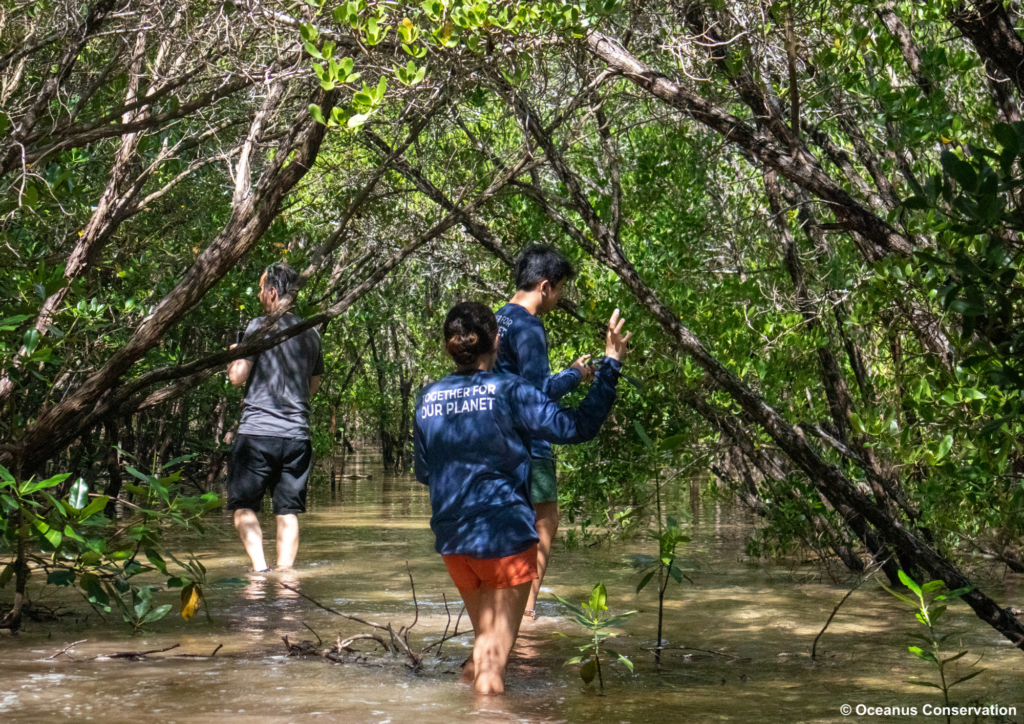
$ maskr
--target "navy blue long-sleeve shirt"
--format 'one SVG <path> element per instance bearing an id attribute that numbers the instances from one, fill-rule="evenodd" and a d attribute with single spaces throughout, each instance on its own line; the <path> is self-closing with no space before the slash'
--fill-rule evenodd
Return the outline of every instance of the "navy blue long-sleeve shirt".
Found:
<path id="1" fill-rule="evenodd" d="M 594 438 L 613 407 L 621 363 L 607 358 L 599 367 L 587 396 L 577 409 L 563 408 L 521 377 L 493 372 L 451 375 L 423 389 L 417 400 L 414 431 L 415 473 L 418 480 L 429 487 L 432 510 L 431 526 L 436 538 L 435 550 L 444 555 L 464 555 L 481 559 L 506 557 L 525 551 L 538 541 L 529 489 L 531 460 L 530 441 L 535 438 L 559 444 L 581 443 Z"/>
<path id="2" fill-rule="evenodd" d="M 552 375 L 550 371 L 548 343 L 546 332 L 540 320 L 520 305 L 509 302 L 495 313 L 500 332 L 498 358 L 493 371 L 513 374 L 524 378 L 553 401 L 557 401 L 578 387 L 583 377 L 577 370 L 570 368 Z M 536 439 L 532 441 L 531 456 L 535 458 L 552 459 L 551 443 L 542 439 Z"/>

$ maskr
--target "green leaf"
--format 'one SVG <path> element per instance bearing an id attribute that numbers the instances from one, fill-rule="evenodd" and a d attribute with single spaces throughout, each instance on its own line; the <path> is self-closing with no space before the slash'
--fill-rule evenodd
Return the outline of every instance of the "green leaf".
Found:
<path id="1" fill-rule="evenodd" d="M 88 504 L 89 485 L 80 476 L 72 485 L 69 494 L 69 502 L 72 507 L 79 510 L 83 509 Z"/>
<path id="2" fill-rule="evenodd" d="M 925 584 L 921 587 L 922 593 L 931 593 L 942 589 L 946 584 L 941 580 L 934 580 Z"/>
<path id="3" fill-rule="evenodd" d="M 143 622 L 148 623 L 159 620 L 165 616 L 173 607 L 169 604 L 165 604 L 160 606 L 146 614 L 143 619 Z"/>
<path id="4" fill-rule="evenodd" d="M 300 25 L 300 34 L 304 41 L 313 42 L 319 37 L 319 32 L 316 27 L 309 23 L 304 23 Z"/>
<path id="5" fill-rule="evenodd" d="M 1013 127 L 1005 123 L 998 123 L 993 128 L 993 134 L 1003 148 L 1009 150 L 1016 155 L 1021 151 L 1020 139 Z"/>
<path id="6" fill-rule="evenodd" d="M 913 601 L 907 597 L 893 590 L 888 587 L 883 585 L 882 588 L 898 599 L 910 605 L 915 608 L 919 606 L 918 602 Z"/>
<path id="7" fill-rule="evenodd" d="M 581 667 L 580 674 L 581 679 L 588 685 L 593 681 L 597 674 L 598 668 L 597 662 L 595 658 L 591 658 L 588 662 Z"/>
<path id="8" fill-rule="evenodd" d="M 636 594 L 639 594 L 648 583 L 650 582 L 656 571 L 651 571 L 644 576 L 644 577 L 636 587 Z"/>
<path id="9" fill-rule="evenodd" d="M 99 578 L 95 574 L 88 573 L 81 575 L 79 584 L 81 588 L 87 595 L 87 600 L 92 603 L 98 604 L 105 607 L 109 607 L 110 599 L 107 593 L 103 588 Z"/>
<path id="10" fill-rule="evenodd" d="M 132 466 L 126 466 L 125 469 L 133 476 L 143 481 L 148 482 L 152 482 L 152 476 L 149 476 L 139 471 Z"/>
<path id="11" fill-rule="evenodd" d="M 607 610 L 606 599 L 607 601 L 607 594 L 606 589 L 603 583 L 598 583 L 593 589 L 589 601 L 589 607 L 592 613 L 596 614 L 599 611 Z"/>
<path id="12" fill-rule="evenodd" d="M 61 532 L 49 526 L 46 522 L 41 519 L 36 519 L 33 524 L 36 529 L 49 544 L 55 549 L 61 544 L 63 537 Z"/>
<path id="13" fill-rule="evenodd" d="M 959 659 L 966 655 L 969 652 L 965 650 L 954 655 L 942 660 L 943 665 Z"/>
<path id="14" fill-rule="evenodd" d="M 898 576 L 901 582 L 912 591 L 919 596 L 921 595 L 921 590 L 917 583 L 912 580 L 904 571 L 898 569 Z"/>
<path id="15" fill-rule="evenodd" d="M 908 651 L 923 660 L 933 663 L 938 663 L 933 653 L 924 650 L 916 646 L 908 647 Z"/>
<path id="16" fill-rule="evenodd" d="M 306 41 L 302 44 L 304 48 L 310 56 L 319 59 L 323 59 L 323 56 L 319 49 L 310 41 Z"/>
<path id="17" fill-rule="evenodd" d="M 556 600 L 567 608 L 572 612 L 580 616 L 584 615 L 582 609 L 574 605 L 556 594 L 551 594 Z"/>
<path id="18" fill-rule="evenodd" d="M 22 484 L 19 493 L 23 498 L 43 489 L 51 488 L 61 484 L 65 480 L 70 477 L 70 473 L 66 473 L 57 475 L 45 480 L 35 481 L 31 480 Z"/>
<path id="19" fill-rule="evenodd" d="M 946 456 L 951 450 L 953 443 L 953 439 L 951 435 L 946 435 L 940 444 L 935 460 L 937 462 Z"/>
<path id="20" fill-rule="evenodd" d="M 355 128 L 364 124 L 369 117 L 369 114 L 356 114 L 348 119 L 347 124 L 348 129 Z"/>
<path id="21" fill-rule="evenodd" d="M 630 672 L 634 672 L 633 664 L 631 660 L 620 654 L 616 654 L 618 660 L 622 663 L 628 668 Z"/>
<path id="22" fill-rule="evenodd" d="M 632 610 L 609 618 L 603 624 L 604 627 L 614 627 L 614 626 L 640 612 L 636 610 Z"/>
<path id="23" fill-rule="evenodd" d="M 948 686 L 950 688 L 964 682 L 969 680 L 983 673 L 987 669 L 981 669 L 965 676 L 957 680 Z"/>
<path id="24" fill-rule="evenodd" d="M 575 665 L 579 663 L 583 660 L 584 656 L 576 656 L 564 662 L 563 666 Z"/>
<path id="25" fill-rule="evenodd" d="M 948 175 L 956 181 L 965 191 L 973 192 L 977 189 L 978 183 L 978 176 L 973 166 L 969 163 L 962 160 L 950 151 L 944 151 L 941 155 L 940 160 L 941 164 Z"/>
<path id="26" fill-rule="evenodd" d="M 167 567 L 167 563 L 159 553 L 159 552 L 152 548 L 145 548 L 144 551 L 148 561 L 164 575 L 168 575 Z"/>
<path id="27" fill-rule="evenodd" d="M 7 584 L 12 578 L 15 572 L 15 567 L 13 563 L 9 563 L 0 574 L 0 589 L 5 588 Z"/>
<path id="28" fill-rule="evenodd" d="M 93 499 L 89 504 L 82 509 L 78 515 L 78 520 L 85 521 L 94 515 L 104 510 L 110 499 L 109 496 L 104 495 Z"/>
<path id="29" fill-rule="evenodd" d="M 671 436 L 662 440 L 660 446 L 663 451 L 674 451 L 684 443 L 687 436 L 683 433 Z"/>
<path id="30" fill-rule="evenodd" d="M 906 683 L 919 686 L 932 688 L 941 690 L 941 687 L 933 683 L 913 680 L 910 680 Z"/>
<path id="31" fill-rule="evenodd" d="M 652 441 L 639 421 L 634 420 L 633 423 L 636 431 L 641 440 L 646 447 L 651 448 L 654 446 Z"/>
<path id="32" fill-rule="evenodd" d="M 323 115 L 320 107 L 316 104 L 309 104 L 308 110 L 312 118 L 317 122 L 323 125 L 327 125 Z"/>

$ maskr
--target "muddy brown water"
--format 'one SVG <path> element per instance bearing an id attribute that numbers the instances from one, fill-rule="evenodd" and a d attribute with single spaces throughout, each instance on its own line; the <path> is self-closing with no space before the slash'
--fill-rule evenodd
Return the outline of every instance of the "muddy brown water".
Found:
<path id="1" fill-rule="evenodd" d="M 447 623 L 443 595 L 456 617 L 459 598 L 432 546 L 426 490 L 409 477 L 384 476 L 372 455 L 350 456 L 346 473 L 373 477 L 344 480 L 334 492 L 323 480 L 311 491 L 310 510 L 303 518 L 300 554 L 295 574 L 254 577 L 246 589 L 210 592 L 211 624 L 201 615 L 186 623 L 175 611 L 134 638 L 111 615 L 104 623 L 65 591 L 49 594 L 49 603 L 64 602 L 77 613 L 49 623 L 30 623 L 18 637 L 0 637 L 0 721 L 47 722 L 69 719 L 104 722 L 332 722 L 388 724 L 429 724 L 445 722 L 582 722 L 745 721 L 784 722 L 945 720 L 924 714 L 924 705 L 940 703 L 939 692 L 906 683 L 912 676 L 934 678 L 928 666 L 907 654 L 905 635 L 920 628 L 911 615 L 871 581 L 852 595 L 820 642 L 817 662 L 809 658 L 812 641 L 846 589 L 825 580 L 813 566 L 767 567 L 750 561 L 742 551 L 753 522 L 742 510 L 718 503 L 685 506 L 692 541 L 686 556 L 701 564 L 693 585 L 670 586 L 665 615 L 666 654 L 659 673 L 648 650 L 656 636 L 656 598 L 653 586 L 638 596 L 627 554 L 652 551 L 644 541 L 568 549 L 558 543 L 544 589 L 581 601 L 597 581 L 605 581 L 612 611 L 639 608 L 644 612 L 622 625 L 614 647 L 636 663 L 632 675 L 621 665 L 605 667 L 605 695 L 580 681 L 577 667 L 562 666 L 583 642 L 580 630 L 546 592 L 539 606 L 540 621 L 525 625 L 511 663 L 505 696 L 479 698 L 457 683 L 459 667 L 472 647 L 472 635 L 446 643 L 441 657 L 428 656 L 423 671 L 413 674 L 398 659 L 336 664 L 319 659 L 287 657 L 282 640 L 315 639 L 305 623 L 328 642 L 365 629 L 319 609 L 280 585 L 285 581 L 327 605 L 377 622 L 408 626 L 414 614 L 405 562 L 413 572 L 421 614 L 409 640 L 417 647 L 439 638 Z M 945 630 L 962 630 L 962 676 L 981 654 L 984 674 L 954 689 L 954 701 L 1017 708 L 1003 716 L 958 716 L 953 721 L 1024 722 L 1024 657 L 957 602 L 944 619 Z M 247 561 L 225 514 L 220 530 L 188 543 L 214 576 L 244 576 Z M 1024 603 L 1021 577 L 989 572 L 985 588 L 1004 605 Z M 85 660 L 109 652 L 160 649 L 177 644 L 177 649 L 141 661 Z M 856 705 L 917 707 L 917 717 L 857 716 Z M 215 658 L 172 658 L 173 653 L 208 654 L 222 644 Z M 177 590 L 156 594 L 157 603 L 177 603 Z M 70 643 L 82 639 L 68 657 L 48 658 Z M 265 533 L 274 529 L 271 517 L 264 512 Z M 842 705 L 854 707 L 852 716 L 843 716 Z"/>

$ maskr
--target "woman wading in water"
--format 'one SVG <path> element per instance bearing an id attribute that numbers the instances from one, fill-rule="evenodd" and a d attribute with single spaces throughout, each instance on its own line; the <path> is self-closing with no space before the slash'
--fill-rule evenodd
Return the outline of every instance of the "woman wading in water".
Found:
<path id="1" fill-rule="evenodd" d="M 530 500 L 530 441 L 534 437 L 558 444 L 582 443 L 595 437 L 610 411 L 615 398 L 615 390 L 630 334 L 623 335 L 618 309 L 609 321 L 605 355 L 586 398 L 577 409 L 563 408 L 521 377 L 491 372 L 498 351 L 498 328 L 494 313 L 482 303 L 464 302 L 451 309 L 444 324 L 445 349 L 458 366 L 455 373 L 425 388 L 417 401 L 415 424 L 415 472 L 418 480 L 429 487 L 436 545 L 465 604 L 474 629 L 475 645 L 461 679 L 483 694 L 503 693 L 506 664 L 520 627 L 532 581 L 537 578 L 537 536 L 534 510 Z"/>

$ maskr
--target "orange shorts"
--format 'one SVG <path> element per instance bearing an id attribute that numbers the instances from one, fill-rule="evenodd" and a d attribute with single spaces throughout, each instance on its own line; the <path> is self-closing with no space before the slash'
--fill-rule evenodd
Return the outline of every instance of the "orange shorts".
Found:
<path id="1" fill-rule="evenodd" d="M 517 554 L 501 558 L 477 559 L 462 555 L 446 555 L 442 556 L 451 577 L 459 591 L 469 593 L 474 592 L 483 585 L 496 589 L 510 588 L 539 578 L 537 563 L 538 545 L 534 544 L 531 548 Z"/>

